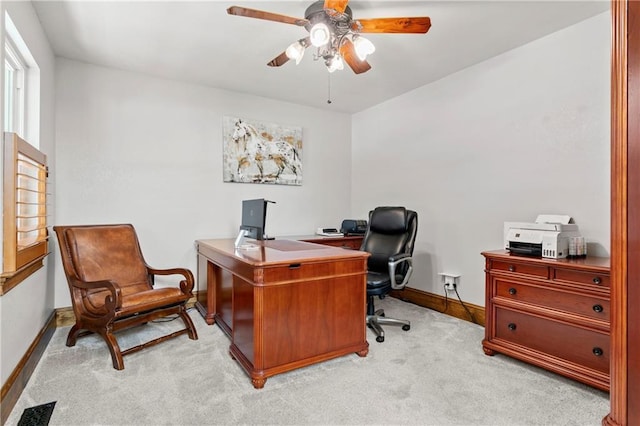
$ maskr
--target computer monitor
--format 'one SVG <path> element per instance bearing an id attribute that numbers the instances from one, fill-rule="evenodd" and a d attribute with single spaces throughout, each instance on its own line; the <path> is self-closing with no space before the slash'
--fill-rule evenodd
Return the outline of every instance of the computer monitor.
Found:
<path id="1" fill-rule="evenodd" d="M 251 200 L 243 200 L 242 205 L 242 221 L 239 229 L 247 231 L 245 235 L 250 238 L 263 241 L 266 218 L 266 201 L 263 199 L 255 199 Z"/>
<path id="2" fill-rule="evenodd" d="M 240 232 L 236 240 L 236 247 L 242 245 L 245 237 L 260 240 L 265 239 L 265 231 L 266 219 L 267 203 L 274 203 L 275 202 L 263 199 L 254 199 L 250 200 L 243 200 L 242 205 L 242 221 L 240 227 Z"/>

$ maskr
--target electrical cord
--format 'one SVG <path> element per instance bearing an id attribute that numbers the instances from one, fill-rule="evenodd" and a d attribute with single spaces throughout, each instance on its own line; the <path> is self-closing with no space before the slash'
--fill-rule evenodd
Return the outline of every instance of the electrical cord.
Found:
<path id="1" fill-rule="evenodd" d="M 459 301 L 471 319 L 471 322 L 476 323 L 476 321 L 472 313 L 471 312 L 464 303 L 461 298 L 457 290 L 457 286 L 454 282 L 453 287 L 453 288 Z M 448 292 L 447 285 L 445 284 L 443 285 L 443 289 L 445 296 L 445 301 L 443 310 L 438 312 L 442 313 L 446 313 L 446 312 L 448 308 Z"/>
<path id="2" fill-rule="evenodd" d="M 441 313 L 445 313 L 447 311 L 448 307 L 448 295 L 447 288 L 446 284 L 443 285 L 443 289 L 445 296 L 445 301 L 444 308 L 441 312 Z"/>
<path id="3" fill-rule="evenodd" d="M 475 319 L 473 315 L 461 299 L 459 293 L 458 293 L 456 284 L 454 282 L 453 287 L 453 288 L 458 298 L 458 299 L 465 310 L 469 315 L 471 319 L 471 322 L 476 323 Z"/>

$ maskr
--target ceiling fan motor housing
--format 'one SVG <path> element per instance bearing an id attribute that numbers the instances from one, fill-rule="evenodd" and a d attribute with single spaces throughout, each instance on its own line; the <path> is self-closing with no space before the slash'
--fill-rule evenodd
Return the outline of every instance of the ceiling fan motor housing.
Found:
<path id="1" fill-rule="evenodd" d="M 324 9 L 324 0 L 320 0 L 315 2 L 305 10 L 305 17 L 308 21 L 308 24 L 304 27 L 309 31 L 316 24 L 320 22 L 324 23 L 332 30 L 333 30 L 336 37 L 340 37 L 347 33 L 351 29 L 352 11 L 348 5 L 342 14 L 332 9 Z"/>
<path id="2" fill-rule="evenodd" d="M 305 10 L 305 18 L 308 22 L 305 27 L 309 33 L 315 24 L 324 23 L 329 29 L 332 35 L 328 44 L 318 48 L 317 57 L 322 57 L 328 65 L 333 58 L 336 52 L 338 52 L 345 35 L 353 31 L 352 26 L 352 10 L 348 5 L 342 14 L 332 9 L 324 9 L 324 0 L 320 0 L 315 2 Z"/>

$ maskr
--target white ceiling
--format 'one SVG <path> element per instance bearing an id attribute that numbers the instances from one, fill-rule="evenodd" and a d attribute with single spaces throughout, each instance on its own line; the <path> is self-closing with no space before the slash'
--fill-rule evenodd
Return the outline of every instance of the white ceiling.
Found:
<path id="1" fill-rule="evenodd" d="M 331 104 L 327 103 L 329 88 L 329 74 L 321 61 L 314 61 L 310 47 L 299 65 L 292 61 L 274 69 L 265 64 L 279 54 L 291 43 L 307 34 L 303 27 L 268 21 L 228 15 L 225 8 L 236 5 L 303 18 L 305 10 L 314 0 L 267 1 L 219 0 L 189 2 L 183 1 L 46 1 L 32 2 L 56 55 L 84 62 L 225 89 L 342 112 L 356 112 L 434 81 L 452 73 L 608 10 L 610 6 L 609 0 L 597 1 L 361 1 L 353 0 L 349 3 L 355 19 L 403 16 L 429 16 L 433 25 L 427 34 L 370 34 L 366 36 L 376 45 L 376 52 L 367 59 L 373 69 L 357 76 L 348 67 L 330 75 Z"/>

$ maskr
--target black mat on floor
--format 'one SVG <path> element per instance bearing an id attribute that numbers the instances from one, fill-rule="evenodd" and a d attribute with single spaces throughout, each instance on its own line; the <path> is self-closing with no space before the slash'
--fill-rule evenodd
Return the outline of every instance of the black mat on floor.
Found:
<path id="1" fill-rule="evenodd" d="M 33 407 L 28 408 L 24 410 L 20 419 L 17 426 L 47 426 L 51 417 L 56 401 L 52 402 Z"/>

